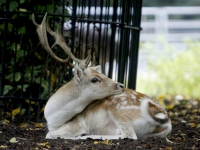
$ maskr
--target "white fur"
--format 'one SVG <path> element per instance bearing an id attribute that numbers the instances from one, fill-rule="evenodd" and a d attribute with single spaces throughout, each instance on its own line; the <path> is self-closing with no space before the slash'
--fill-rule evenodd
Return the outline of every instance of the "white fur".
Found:
<path id="1" fill-rule="evenodd" d="M 167 115 L 163 108 L 157 103 L 153 100 L 149 98 L 144 95 L 139 99 L 137 97 L 138 93 L 135 94 L 135 91 L 130 90 L 126 90 L 122 93 L 111 97 L 103 98 L 105 99 L 91 103 L 86 109 L 71 120 L 63 125 L 58 129 L 54 131 L 49 132 L 46 136 L 46 138 L 53 139 L 58 137 L 68 139 L 84 139 L 88 138 L 99 139 L 118 139 L 129 138 L 134 139 L 152 137 L 152 136 L 165 137 L 170 133 L 172 128 L 170 119 L 164 123 L 160 123 L 153 118 L 149 112 L 149 102 L 154 105 L 158 107 L 154 107 L 159 109 L 166 114 L 159 113 L 154 116 L 161 119 L 167 119 Z M 87 134 L 87 136 L 79 136 L 83 134 Z M 132 94 L 136 95 L 136 100 L 135 98 Z M 126 96 L 126 100 L 122 99 Z M 156 130 L 157 128 L 162 130 Z"/>
<path id="2" fill-rule="evenodd" d="M 159 113 L 155 115 L 156 118 L 165 119 L 166 117 L 167 116 L 162 113 Z"/>
<path id="3" fill-rule="evenodd" d="M 77 66 L 74 69 L 74 79 L 73 79 L 67 84 L 61 87 L 48 101 L 45 107 L 44 114 L 45 118 L 47 121 L 47 123 L 49 131 L 54 131 L 58 129 L 77 114 L 84 110 L 86 106 L 90 104 L 93 100 L 99 99 L 112 95 L 113 95 L 113 93 L 119 94 L 124 90 L 118 85 L 120 84 L 108 78 L 104 75 L 100 73 L 101 67 L 99 66 L 88 68 L 84 70 L 84 71 Z M 94 83 L 90 82 L 93 77 L 98 78 L 99 82 Z M 108 85 L 107 83 L 109 83 L 109 87 Z"/>

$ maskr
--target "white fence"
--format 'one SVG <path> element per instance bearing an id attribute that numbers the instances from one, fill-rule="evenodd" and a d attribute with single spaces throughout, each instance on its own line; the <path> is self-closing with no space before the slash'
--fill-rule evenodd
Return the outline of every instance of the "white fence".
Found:
<path id="1" fill-rule="evenodd" d="M 187 38 L 191 40 L 200 40 L 200 7 L 143 7 L 142 12 L 142 19 L 141 26 L 143 30 L 141 32 L 140 41 L 143 42 L 158 42 L 160 34 L 161 35 L 163 35 L 167 41 L 172 42 L 181 42 Z"/>

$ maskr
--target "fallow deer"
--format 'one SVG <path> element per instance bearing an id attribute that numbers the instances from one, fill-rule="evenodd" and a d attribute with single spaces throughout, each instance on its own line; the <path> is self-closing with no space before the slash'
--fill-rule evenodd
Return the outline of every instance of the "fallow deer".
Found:
<path id="1" fill-rule="evenodd" d="M 87 65 L 88 59 L 79 61 L 80 65 L 75 67 L 74 75 L 74 79 L 59 89 L 49 100 L 45 108 L 45 117 L 47 121 L 49 130 L 46 137 L 52 139 L 60 137 L 60 138 L 71 139 L 84 139 L 88 138 L 99 139 L 118 139 L 129 138 L 134 139 L 150 137 L 152 136 L 165 137 L 170 133 L 172 128 L 171 121 L 163 107 L 157 102 L 151 98 L 145 95 L 129 89 L 123 90 L 123 85 L 115 82 L 107 78 L 102 74 L 100 74 L 100 67 L 87 68 L 88 64 Z M 54 55 L 48 44 L 46 34 L 46 14 L 41 25 L 36 24 L 33 16 L 33 23 L 37 26 L 37 30 L 42 46 L 48 51 L 52 57 L 61 62 L 65 62 Z M 55 37 L 57 44 L 61 46 L 65 51 L 70 52 L 59 32 L 55 33 L 47 26 L 47 31 Z M 69 53 L 70 57 L 73 54 Z"/>
<path id="2" fill-rule="evenodd" d="M 138 139 L 156 136 L 165 138 L 172 130 L 171 121 L 163 107 L 159 105 L 159 103 L 151 98 L 145 95 L 129 89 L 125 89 L 121 94 L 111 96 L 105 98 L 101 100 L 93 101 L 84 111 L 77 115 L 67 123 L 62 125 L 59 130 L 50 132 L 46 136 L 46 138 L 53 139 L 60 137 L 66 139 L 84 139 L 88 138 L 97 139 L 123 139 L 125 138 Z"/>
<path id="3" fill-rule="evenodd" d="M 47 124 L 49 132 L 56 131 L 64 124 L 77 114 L 83 111 L 87 105 L 88 105 L 93 101 L 97 99 L 101 99 L 115 94 L 119 94 L 124 90 L 124 85 L 116 82 L 110 79 L 101 73 L 101 66 L 92 67 L 88 67 L 90 60 L 90 53 L 87 58 L 83 60 L 76 58 L 71 52 L 70 48 L 66 45 L 65 41 L 60 32 L 60 24 L 58 27 L 56 32 L 52 31 L 46 22 L 47 13 L 46 13 L 41 24 L 40 25 L 35 22 L 34 15 L 33 13 L 32 20 L 37 29 L 37 32 L 40 42 L 43 47 L 51 56 L 53 58 L 58 61 L 63 63 L 67 63 L 74 67 L 74 78 L 69 82 L 56 91 L 50 98 L 47 103 L 45 107 L 44 114 Z M 68 58 L 64 60 L 64 59 L 58 57 L 53 53 L 52 49 L 55 45 L 59 45 L 68 55 Z M 47 36 L 47 32 L 55 38 L 55 42 L 51 49 L 48 43 Z M 79 66 L 74 66 L 69 62 L 70 58 L 79 63 Z"/>

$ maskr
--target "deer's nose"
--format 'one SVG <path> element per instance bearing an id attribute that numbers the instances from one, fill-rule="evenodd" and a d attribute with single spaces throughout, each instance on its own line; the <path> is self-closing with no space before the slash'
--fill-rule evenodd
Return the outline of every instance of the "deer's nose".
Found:
<path id="1" fill-rule="evenodd" d="M 120 83 L 118 83 L 117 87 L 123 89 L 124 89 L 124 85 Z"/>

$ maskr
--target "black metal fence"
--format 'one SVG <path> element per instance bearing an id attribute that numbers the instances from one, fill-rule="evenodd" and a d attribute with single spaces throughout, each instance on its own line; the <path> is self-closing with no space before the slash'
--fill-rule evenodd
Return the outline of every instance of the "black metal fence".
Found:
<path id="1" fill-rule="evenodd" d="M 62 24 L 62 32 L 64 37 L 72 52 L 79 58 L 84 58 L 87 54 L 89 48 L 95 56 L 96 64 L 101 64 L 103 73 L 107 76 L 125 84 L 129 88 L 135 89 L 137 68 L 138 51 L 142 2 L 141 0 L 54 0 L 50 1 L 30 0 L 2 0 L 0 3 L 0 88 L 0 104 L 3 116 L 12 120 L 21 120 L 19 121 L 34 120 L 41 121 L 43 118 L 43 110 L 47 99 L 62 85 L 69 81 L 72 77 L 72 69 L 50 58 L 48 54 L 43 49 L 40 44 L 36 33 L 36 29 L 31 20 L 32 13 L 34 13 L 36 21 L 40 24 L 45 12 L 48 12 L 48 19 L 51 28 L 55 30 L 60 20 Z M 67 57 L 59 47 L 55 47 L 54 51 L 56 55 L 63 58 Z M 53 38 L 48 35 L 50 46 L 53 42 Z"/>

